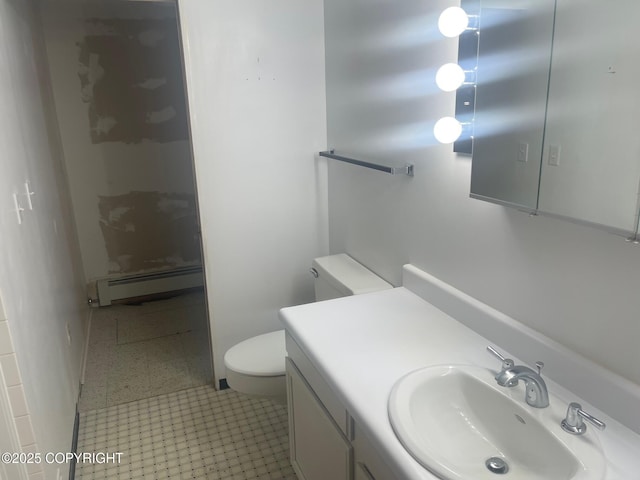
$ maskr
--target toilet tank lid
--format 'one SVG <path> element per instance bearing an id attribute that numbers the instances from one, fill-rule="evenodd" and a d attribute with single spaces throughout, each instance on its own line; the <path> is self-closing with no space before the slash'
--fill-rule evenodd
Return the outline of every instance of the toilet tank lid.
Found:
<path id="1" fill-rule="evenodd" d="M 336 288 L 341 291 L 347 288 L 347 294 L 355 295 L 393 288 L 394 287 L 348 255 L 344 253 L 317 258 L 313 260 L 313 266 L 318 273 L 319 277 L 324 278 Z"/>
<path id="2" fill-rule="evenodd" d="M 286 355 L 285 336 L 284 329 L 250 338 L 239 343 L 230 348 L 224 355 L 224 363 L 227 368 L 239 373 L 247 375 L 260 376 L 277 376 L 285 374 L 285 359 Z"/>

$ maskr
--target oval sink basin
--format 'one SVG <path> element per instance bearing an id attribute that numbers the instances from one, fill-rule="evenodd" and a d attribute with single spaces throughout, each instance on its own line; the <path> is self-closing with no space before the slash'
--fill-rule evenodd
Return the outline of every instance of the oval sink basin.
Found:
<path id="1" fill-rule="evenodd" d="M 605 462 L 600 445 L 592 430 L 581 436 L 570 435 L 559 428 L 566 411 L 566 404 L 550 394 L 550 406 L 542 409 L 530 407 L 525 402 L 524 384 L 509 388 L 497 386 L 492 371 L 483 368 L 470 366 L 434 366 L 415 371 L 403 377 L 395 384 L 389 399 L 389 417 L 396 436 L 413 457 L 430 471 L 442 479 L 495 480 L 499 478 L 525 480 L 600 480 L 604 478 Z"/>

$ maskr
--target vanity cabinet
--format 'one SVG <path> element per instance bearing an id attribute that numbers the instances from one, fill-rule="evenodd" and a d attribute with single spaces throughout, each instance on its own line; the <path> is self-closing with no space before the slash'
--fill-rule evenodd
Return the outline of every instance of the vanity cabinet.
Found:
<path id="1" fill-rule="evenodd" d="M 369 440 L 362 430 L 358 428 L 357 423 L 353 422 L 352 440 L 351 442 L 354 449 L 354 463 L 355 467 L 354 476 L 354 480 L 396 480 L 397 478 L 392 471 L 382 459 L 379 453 Z"/>
<path id="2" fill-rule="evenodd" d="M 347 439 L 337 426 L 312 389 L 290 359 L 287 359 L 287 377 L 291 463 L 297 475 L 300 480 L 322 480 L 330 478 L 337 480 L 347 480 L 351 479 L 352 448 Z"/>
<path id="3" fill-rule="evenodd" d="M 294 340 L 287 334 L 287 349 L 288 355 L 286 363 L 291 463 L 299 480 L 395 480 L 396 478 L 377 452 L 375 448 L 333 392 L 330 386 L 319 373 Z"/>

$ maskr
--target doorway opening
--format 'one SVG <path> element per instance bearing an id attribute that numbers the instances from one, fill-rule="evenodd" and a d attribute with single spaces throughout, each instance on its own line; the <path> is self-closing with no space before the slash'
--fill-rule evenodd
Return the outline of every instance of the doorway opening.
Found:
<path id="1" fill-rule="evenodd" d="M 89 322 L 83 386 L 79 406 L 80 411 L 101 408 L 213 382 L 209 326 L 204 286 L 198 210 L 182 66 L 181 50 L 175 4 L 162 2 L 42 2 L 41 7 L 43 31 L 62 150 L 88 294 L 94 308 Z"/>

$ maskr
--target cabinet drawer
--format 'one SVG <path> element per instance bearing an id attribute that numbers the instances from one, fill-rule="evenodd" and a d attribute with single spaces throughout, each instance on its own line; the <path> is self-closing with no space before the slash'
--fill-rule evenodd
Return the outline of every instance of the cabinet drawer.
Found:
<path id="1" fill-rule="evenodd" d="M 288 357 L 292 359 L 295 365 L 317 396 L 345 436 L 350 437 L 350 418 L 346 409 L 333 392 L 331 388 L 291 336 L 287 332 L 286 337 L 286 347 Z"/>

